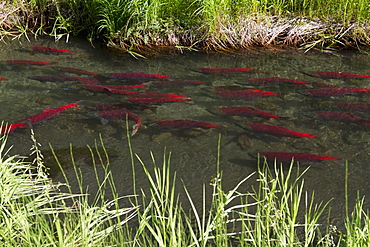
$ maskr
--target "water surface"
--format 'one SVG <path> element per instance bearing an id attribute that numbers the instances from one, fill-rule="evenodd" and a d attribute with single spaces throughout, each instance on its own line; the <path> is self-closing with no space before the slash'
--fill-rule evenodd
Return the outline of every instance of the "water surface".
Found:
<path id="1" fill-rule="evenodd" d="M 161 104 L 154 109 L 134 109 L 130 110 L 142 118 L 143 123 L 136 135 L 131 138 L 133 149 L 150 168 L 152 164 L 150 151 L 154 152 L 157 162 L 161 165 L 164 149 L 171 153 L 171 166 L 193 195 L 195 201 L 201 201 L 203 184 L 209 184 L 215 174 L 216 168 L 218 139 L 221 134 L 221 167 L 225 189 L 230 189 L 246 176 L 257 170 L 257 152 L 278 151 L 301 152 L 341 157 L 339 162 L 329 161 L 301 163 L 301 169 L 312 166 L 304 177 L 307 191 L 316 190 L 316 201 L 332 199 L 332 224 L 341 224 L 344 211 L 344 198 L 345 160 L 349 161 L 349 187 L 351 206 L 359 189 L 361 196 L 368 196 L 370 169 L 369 128 L 361 124 L 336 121 L 325 121 L 316 116 L 315 111 L 339 110 L 333 103 L 338 102 L 355 102 L 370 103 L 370 96 L 347 95 L 340 97 L 323 97 L 317 98 L 304 94 L 305 86 L 292 84 L 250 86 L 245 79 L 259 77 L 279 77 L 305 81 L 309 88 L 323 87 L 319 82 L 339 86 L 352 86 L 369 88 L 370 79 L 326 79 L 310 76 L 301 72 L 314 71 L 339 71 L 370 75 L 369 67 L 370 59 L 367 55 L 356 52 L 319 53 L 287 50 L 271 51 L 256 50 L 238 54 L 204 53 L 200 52 L 149 56 L 145 59 L 137 59 L 127 54 L 101 48 L 77 39 L 56 43 L 47 38 L 31 42 L 12 41 L 1 45 L 0 61 L 22 59 L 52 62 L 56 64 L 42 66 L 28 65 L 9 65 L 2 63 L 0 76 L 7 79 L 0 82 L 1 106 L 0 119 L 12 124 L 20 119 L 36 114 L 44 110 L 79 101 L 80 108 L 67 110 L 49 120 L 34 124 L 35 136 L 50 165 L 49 142 L 62 158 L 62 164 L 69 170 L 68 149 L 72 145 L 77 163 L 83 172 L 85 183 L 90 185 L 93 191 L 95 177 L 86 145 L 92 146 L 101 136 L 111 158 L 111 166 L 120 194 L 132 193 L 132 181 L 130 157 L 128 150 L 125 124 L 120 120 L 111 120 L 104 125 L 97 116 L 93 105 L 126 103 L 127 96 L 95 93 L 74 82 L 41 82 L 28 77 L 43 75 L 88 76 L 59 71 L 58 66 L 76 68 L 103 74 L 118 72 L 141 72 L 167 75 L 172 80 L 197 80 L 206 83 L 198 86 L 155 88 L 148 82 L 148 90 L 168 93 L 185 94 L 193 101 Z M 240 86 L 278 93 L 282 97 L 266 97 L 249 100 L 224 100 L 215 94 L 214 86 Z M 254 122 L 282 126 L 298 131 L 316 135 L 318 138 L 302 138 L 280 137 L 256 133 L 248 128 L 247 122 Z M 223 127 L 219 129 L 178 130 L 161 128 L 153 122 L 165 119 L 186 119 L 204 121 Z M 218 108 L 227 106 L 249 106 L 285 117 L 281 120 L 273 119 L 234 117 L 223 114 Z M 12 154 L 28 155 L 32 144 L 29 128 L 23 128 L 10 133 L 8 143 L 13 145 Z M 204 68 L 254 68 L 255 72 L 232 74 L 204 74 L 197 69 Z M 20 48 L 35 45 L 52 47 L 74 51 L 73 53 L 63 54 L 36 52 Z M 140 164 L 136 161 L 137 187 L 148 187 Z M 353 110 L 354 114 L 370 121 L 370 112 Z M 112 80 L 103 83 L 117 85 L 142 82 Z M 255 182 L 254 178 L 241 189 L 247 190 Z M 51 169 L 55 180 L 61 180 L 61 175 Z M 130 128 L 134 123 L 130 121 Z"/>

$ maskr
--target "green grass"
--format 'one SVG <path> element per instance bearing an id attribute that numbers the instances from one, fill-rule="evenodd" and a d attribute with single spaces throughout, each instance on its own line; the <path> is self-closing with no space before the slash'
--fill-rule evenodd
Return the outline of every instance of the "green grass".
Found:
<path id="1" fill-rule="evenodd" d="M 7 1 L 5 7 L 7 14 L 1 30 L 2 36 L 26 34 L 30 31 L 36 35 L 49 34 L 59 39 L 65 35 L 72 35 L 85 34 L 89 39 L 104 38 L 109 45 L 130 51 L 149 49 L 153 46 L 174 46 L 181 47 L 219 49 L 235 48 L 239 49 L 255 45 L 275 45 L 279 44 L 302 45 L 306 48 L 348 45 L 352 40 L 360 44 L 370 44 L 369 34 L 370 6 L 366 0 L 246 0 L 150 0 L 53 0 L 19 0 L 17 1 Z M 294 33 L 288 30 L 295 29 Z M 286 26 L 283 31 L 281 26 Z"/>
<path id="2" fill-rule="evenodd" d="M 61 166 L 66 183 L 53 183 L 46 174 L 42 154 L 38 148 L 39 144 L 32 136 L 33 143 L 32 150 L 36 157 L 33 163 L 26 163 L 22 157 L 8 155 L 5 149 L 7 138 L 2 136 L 0 142 L 0 243 L 5 246 L 236 246 L 367 246 L 370 240 L 369 221 L 369 214 L 363 210 L 364 199 L 358 199 L 352 212 L 348 207 L 348 199 L 346 199 L 347 211 L 344 221 L 345 231 L 339 233 L 334 226 L 321 222 L 329 222 L 329 219 L 322 219 L 323 213 L 330 209 L 329 202 L 315 202 L 314 192 L 307 192 L 304 188 L 304 175 L 309 168 L 300 171 L 293 162 L 287 166 L 276 164 L 272 167 L 265 162 L 260 163 L 256 172 L 247 176 L 227 192 L 223 187 L 220 160 L 221 153 L 219 140 L 215 167 L 216 175 L 211 181 L 210 185 L 202 185 L 203 201 L 195 202 L 186 187 L 182 186 L 185 193 L 177 192 L 178 179 L 176 172 L 171 172 L 171 153 L 164 151 L 161 164 L 156 163 L 157 158 L 152 152 L 150 164 L 133 153 L 128 134 L 128 144 L 133 163 L 139 162 L 145 174 L 148 184 L 148 188 L 138 190 L 135 186 L 136 194 L 132 196 L 122 196 L 116 188 L 110 169 L 109 157 L 101 140 L 92 147 L 87 147 L 91 152 L 98 190 L 92 194 L 87 188 L 81 170 L 75 164 L 73 158 L 73 147 L 69 149 L 79 192 L 72 192 L 69 180 Z M 250 179 L 258 181 L 257 186 L 243 191 L 244 184 Z M 120 207 L 122 200 L 131 203 L 131 207 Z M 181 204 L 186 201 L 189 205 L 186 209 Z M 67 188 L 66 192 L 61 192 L 60 188 Z M 344 189 L 347 194 L 348 180 Z M 99 173 L 97 169 L 103 169 L 103 174 Z M 346 166 L 346 176 L 348 176 L 348 166 Z M 133 168 L 132 175 L 137 176 Z M 108 200 L 108 193 L 113 199 Z M 212 198 L 205 198 L 210 194 Z M 55 153 L 56 160 L 59 154 Z"/>

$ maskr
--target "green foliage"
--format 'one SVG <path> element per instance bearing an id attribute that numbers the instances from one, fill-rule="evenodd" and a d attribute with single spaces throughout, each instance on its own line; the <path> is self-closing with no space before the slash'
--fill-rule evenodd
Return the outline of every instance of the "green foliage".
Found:
<path id="1" fill-rule="evenodd" d="M 327 207 L 329 202 L 318 204 L 314 202 L 314 192 L 310 194 L 304 190 L 304 175 L 308 169 L 301 172 L 294 162 L 287 166 L 275 164 L 272 168 L 265 160 L 256 173 L 250 174 L 228 191 L 223 188 L 220 166 L 220 138 L 218 145 L 216 173 L 210 185 L 203 185 L 203 197 L 200 203 L 194 200 L 184 185 L 185 196 L 177 192 L 177 174 L 171 171 L 171 154 L 164 151 L 161 166 L 156 161 L 155 155 L 151 153 L 152 164 L 148 165 L 138 156 L 134 154 L 129 140 L 130 136 L 127 125 L 127 137 L 132 161 L 133 177 L 137 176 L 134 169 L 134 162 L 139 160 L 148 182 L 148 189 L 136 190 L 135 200 L 119 195 L 110 168 L 109 157 L 102 141 L 95 143 L 95 148 L 88 147 L 91 153 L 97 187 L 97 192 L 89 196 L 80 168 L 74 163 L 72 146 L 69 151 L 79 191 L 76 195 L 72 191 L 68 177 L 61 166 L 66 184 L 54 184 L 47 176 L 43 162 L 43 157 L 36 140 L 31 136 L 33 142 L 32 151 L 36 158 L 31 164 L 16 156 L 9 157 L 5 148 L 7 136 L 0 136 L 0 244 L 4 246 L 203 246 L 341 246 L 368 246 L 370 233 L 369 224 L 369 213 L 364 210 L 364 199 L 357 199 L 353 213 L 349 213 L 347 196 L 346 201 L 345 233 L 341 234 L 335 230 L 335 226 L 323 225 L 319 221 Z M 257 179 L 258 183 L 254 189 L 241 190 L 249 179 Z M 124 208 L 119 206 L 122 198 L 132 203 L 132 207 Z M 189 201 L 189 210 L 185 210 L 182 205 L 185 198 Z M 210 189 L 211 199 L 209 204 L 205 194 Z M 70 189 L 68 193 L 61 192 L 59 188 L 66 187 Z M 348 181 L 346 177 L 345 193 L 348 193 Z M 114 197 L 107 201 L 107 192 Z M 133 217 L 138 217 L 134 222 L 127 224 Z M 348 176 L 348 166 L 346 166 L 346 176 Z M 54 154 L 57 161 L 59 154 Z M 138 211 L 139 200 L 141 205 Z M 98 172 L 99 168 L 103 173 Z"/>

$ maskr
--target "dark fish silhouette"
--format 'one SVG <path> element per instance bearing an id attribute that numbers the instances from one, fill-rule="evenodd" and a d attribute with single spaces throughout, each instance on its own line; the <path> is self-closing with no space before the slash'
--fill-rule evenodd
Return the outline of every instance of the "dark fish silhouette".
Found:
<path id="1" fill-rule="evenodd" d="M 266 118 L 273 118 L 280 119 L 280 117 L 278 116 L 265 111 L 254 109 L 256 108 L 250 107 L 220 107 L 219 110 L 229 115 L 233 115 L 245 117 L 249 117 L 254 116 Z"/>
<path id="2" fill-rule="evenodd" d="M 242 90 L 247 89 L 249 88 L 237 85 L 227 85 L 225 86 L 215 86 L 214 89 L 216 91 L 223 91 L 238 90 Z"/>
<path id="3" fill-rule="evenodd" d="M 124 108 L 119 108 L 121 109 L 104 110 L 100 110 L 97 112 L 100 117 L 103 118 L 102 123 L 105 123 L 106 119 L 119 119 L 126 120 L 126 118 L 136 121 L 136 123 L 133 127 L 133 130 L 131 134 L 132 136 L 135 135 L 139 128 L 142 122 L 140 117 L 136 114 Z"/>
<path id="4" fill-rule="evenodd" d="M 30 76 L 27 78 L 35 80 L 42 82 L 57 82 L 74 81 L 79 81 L 86 78 L 87 77 L 77 77 L 67 76 L 49 75 L 43 75 L 39 76 Z"/>
<path id="5" fill-rule="evenodd" d="M 83 86 L 87 89 L 95 92 L 111 94 L 130 95 L 136 95 L 140 93 L 136 91 L 129 91 L 129 89 L 132 89 L 142 87 L 142 85 L 99 85 L 87 84 L 83 84 Z M 144 88 L 147 85 L 143 85 Z"/>
<path id="6" fill-rule="evenodd" d="M 99 73 L 97 73 L 88 71 L 80 69 L 69 67 L 57 67 L 58 70 L 67 72 L 82 75 L 80 74 L 85 75 L 95 75 Z"/>
<path id="7" fill-rule="evenodd" d="M 129 103 L 121 103 L 117 104 L 113 104 L 115 105 L 109 104 L 105 104 L 93 105 L 94 109 L 101 111 L 105 111 L 116 110 L 124 109 L 128 110 L 133 109 L 138 109 L 143 111 L 144 110 L 148 109 L 154 112 L 156 111 L 156 107 L 152 107 L 143 105 L 138 108 Z"/>
<path id="8" fill-rule="evenodd" d="M 215 74 L 230 73 L 235 73 L 250 72 L 254 72 L 255 70 L 251 68 L 197 68 L 203 73 L 211 73 Z"/>
<path id="9" fill-rule="evenodd" d="M 205 84 L 205 83 L 201 81 L 189 80 L 177 80 L 175 81 L 160 81 L 152 82 L 151 85 L 158 87 L 174 87 L 191 86 L 195 86 L 203 84 Z"/>
<path id="10" fill-rule="evenodd" d="M 42 111 L 42 112 L 32 116 L 22 119 L 16 122 L 20 123 L 24 122 L 28 120 L 33 124 L 38 123 L 42 121 L 46 120 L 63 111 L 71 107 L 76 108 L 78 107 L 78 102 L 70 104 L 69 104 L 54 108 L 48 108 Z"/>
<path id="11" fill-rule="evenodd" d="M 317 136 L 313 135 L 288 129 L 283 127 L 270 125 L 257 123 L 248 123 L 248 124 L 254 131 L 267 134 L 278 136 L 287 137 L 297 137 L 295 138 L 302 137 L 306 137 L 313 138 Z"/>
<path id="12" fill-rule="evenodd" d="M 295 162 L 296 161 L 302 162 L 309 161 L 313 161 L 334 160 L 339 160 L 339 158 L 334 156 L 328 156 L 313 154 L 302 153 L 286 152 L 260 152 L 260 155 L 266 157 L 267 160 L 275 160 L 282 162 L 290 162 L 293 158 Z"/>
<path id="13" fill-rule="evenodd" d="M 370 77 L 370 75 L 362 74 L 356 74 L 345 72 L 324 71 L 313 71 L 310 73 L 313 73 L 318 76 L 321 77 L 331 79 L 355 79 L 366 78 Z"/>
<path id="14" fill-rule="evenodd" d="M 20 127 L 26 127 L 29 125 L 26 123 L 12 123 L 14 124 L 10 124 L 1 126 L 0 131 L 0 135 L 8 133 L 14 132 L 14 130 Z"/>
<path id="15" fill-rule="evenodd" d="M 218 91 L 215 93 L 219 96 L 224 99 L 235 99 L 250 100 L 254 98 L 270 96 L 279 96 L 279 94 L 271 92 L 258 90 L 229 90 L 227 91 Z"/>
<path id="16" fill-rule="evenodd" d="M 94 78 L 87 77 L 79 80 L 78 79 L 78 83 L 75 84 L 84 84 L 95 85 L 100 83 L 100 81 Z"/>
<path id="17" fill-rule="evenodd" d="M 356 116 L 352 113 L 348 112 L 336 111 L 318 111 L 315 113 L 323 119 L 330 120 L 335 120 L 345 122 L 360 123 L 367 124 L 368 122 L 368 121 L 360 117 Z"/>
<path id="18" fill-rule="evenodd" d="M 162 127 L 167 128 L 220 128 L 222 127 L 209 123 L 200 121 L 188 120 L 162 120 L 158 121 L 155 121 L 156 124 Z"/>
<path id="19" fill-rule="evenodd" d="M 40 61 L 26 60 L 7 60 L 3 63 L 11 65 L 48 65 L 55 64 L 55 62 L 44 62 Z"/>
<path id="20" fill-rule="evenodd" d="M 269 85 L 273 84 L 284 83 L 288 83 L 303 84 L 307 84 L 307 82 L 296 80 L 286 78 L 274 77 L 265 77 L 263 78 L 249 78 L 246 80 L 248 83 L 255 84 Z"/>
<path id="21" fill-rule="evenodd" d="M 306 89 L 305 92 L 313 96 L 319 97 L 320 96 L 340 96 L 350 94 L 357 94 L 370 93 L 370 89 L 365 88 L 353 87 L 335 87 L 333 88 L 328 88 L 310 89 Z"/>
<path id="22" fill-rule="evenodd" d="M 342 109 L 353 110 L 370 111 L 370 104 L 366 103 L 350 102 L 336 102 L 338 103 L 334 103 L 334 105 Z"/>

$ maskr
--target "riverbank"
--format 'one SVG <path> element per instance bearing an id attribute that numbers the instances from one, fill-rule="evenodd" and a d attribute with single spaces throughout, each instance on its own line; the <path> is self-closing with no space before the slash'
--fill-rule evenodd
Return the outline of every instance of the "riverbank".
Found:
<path id="1" fill-rule="evenodd" d="M 298 0 L 290 1 L 283 1 L 271 0 L 267 1 L 241 0 L 236 2 L 231 0 L 222 0 L 212 1 L 208 0 L 188 1 L 164 0 L 147 1 L 101 0 L 84 1 L 78 0 L 58 1 L 40 1 L 30 0 L 17 2 L 2 2 L 0 6 L 0 31 L 1 37 L 17 37 L 31 33 L 36 36 L 45 34 L 54 36 L 56 40 L 69 35 L 84 35 L 89 40 L 101 39 L 107 46 L 135 53 L 136 52 L 154 51 L 166 47 L 195 50 L 232 50 L 247 49 L 253 47 L 276 47 L 287 46 L 308 50 L 313 48 L 325 50 L 340 49 L 360 49 L 370 45 L 370 6 L 361 0 L 332 0 L 328 1 L 316 0 L 307 2 Z"/>
<path id="2" fill-rule="evenodd" d="M 146 175 L 147 182 L 150 187 L 149 192 L 134 189 L 134 195 L 120 195 L 115 186 L 115 181 L 109 168 L 109 159 L 103 161 L 100 157 L 109 155 L 105 152 L 95 154 L 90 148 L 95 172 L 102 168 L 105 172 L 103 176 L 96 175 L 96 180 L 99 190 L 91 195 L 91 182 L 86 186 L 79 167 L 71 160 L 78 188 L 72 186 L 62 166 L 60 168 L 65 178 L 65 183 L 54 183 L 47 175 L 39 145 L 32 134 L 33 144 L 31 150 L 35 157 L 34 162 L 26 162 L 19 156 L 8 157 L 4 148 L 7 140 L 6 136 L 0 137 L 0 171 L 1 213 L 0 242 L 7 246 L 170 246 L 265 246 L 365 246 L 369 239 L 369 218 L 363 207 L 363 199 L 358 198 L 351 214 L 346 198 L 346 214 L 343 218 L 345 229 L 341 231 L 329 223 L 331 219 L 323 219 L 329 210 L 327 202 L 315 203 L 315 193 L 305 191 L 303 176 L 309 168 L 301 172 L 294 168 L 294 163 L 287 167 L 279 165 L 269 166 L 265 163 L 259 165 L 259 170 L 248 175 L 230 190 L 224 190 L 222 174 L 219 167 L 220 157 L 220 140 L 218 146 L 217 163 L 215 167 L 217 171 L 216 177 L 208 184 L 203 186 L 203 196 L 200 209 L 196 205 L 200 203 L 194 200 L 184 184 L 182 197 L 189 201 L 190 209 L 185 211 L 180 199 L 180 194 L 176 187 L 176 175 L 171 172 L 171 153 L 165 153 L 163 163 L 157 164 L 153 156 L 151 161 L 143 160 L 138 156 L 133 154 L 131 148 L 133 184 L 136 189 L 136 183 L 134 163 L 138 161 Z M 256 179 L 259 185 L 248 192 L 241 190 L 246 181 Z M 212 191 L 211 202 L 205 195 L 207 189 Z M 348 193 L 347 180 L 344 191 Z M 346 180 L 348 175 L 348 166 L 346 166 Z M 57 161 L 59 154 L 54 154 Z M 147 162 L 152 163 L 148 169 Z"/>

